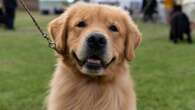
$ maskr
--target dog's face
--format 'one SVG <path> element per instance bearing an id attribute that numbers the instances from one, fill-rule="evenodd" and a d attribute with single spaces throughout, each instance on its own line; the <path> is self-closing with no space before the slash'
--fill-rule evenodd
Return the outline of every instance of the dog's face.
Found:
<path id="1" fill-rule="evenodd" d="M 76 64 L 76 69 L 80 70 L 81 73 L 93 76 L 101 75 L 105 75 L 105 70 L 110 68 L 110 66 L 118 64 L 127 60 L 132 60 L 134 56 L 134 50 L 139 44 L 141 40 L 139 31 L 134 23 L 131 19 L 126 12 L 119 8 L 103 5 L 88 4 L 82 3 L 77 3 L 69 8 L 66 12 L 59 17 L 55 19 L 50 23 L 49 27 L 49 31 L 53 39 L 57 46 L 57 49 L 65 51 L 62 53 L 68 55 L 70 60 Z"/>

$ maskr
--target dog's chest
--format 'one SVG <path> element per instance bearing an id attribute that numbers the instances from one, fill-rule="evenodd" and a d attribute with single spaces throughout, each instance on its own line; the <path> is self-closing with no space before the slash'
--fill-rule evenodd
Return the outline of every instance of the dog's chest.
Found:
<path id="1" fill-rule="evenodd" d="M 128 108 L 127 105 L 124 104 L 128 102 L 128 95 L 125 90 L 121 90 L 120 88 L 110 87 L 98 87 L 98 85 L 94 85 L 92 84 L 90 85 L 86 85 L 86 87 L 75 88 L 66 92 L 64 95 L 64 110 L 128 110 L 124 108 Z"/>
<path id="2" fill-rule="evenodd" d="M 49 97 L 48 106 L 49 110 L 135 110 L 136 106 L 135 100 L 135 95 L 132 87 L 128 77 L 121 78 L 117 78 L 117 81 L 106 83 L 89 82 L 85 79 L 81 79 L 79 80 L 72 77 L 65 77 L 64 74 L 56 74 L 52 82 L 52 86 L 51 91 Z"/>
<path id="3" fill-rule="evenodd" d="M 54 109 L 51 110 L 132 110 L 128 108 L 135 105 L 131 105 L 130 99 L 130 94 L 131 94 L 128 88 L 129 87 L 122 87 L 118 85 L 106 84 L 101 85 L 96 83 L 89 83 L 80 82 L 75 84 L 76 83 L 67 84 L 66 82 L 66 86 L 56 89 L 52 92 L 53 94 L 53 98 L 51 99 L 52 103 L 54 101 L 56 105 L 54 105 L 52 104 L 54 108 Z"/>

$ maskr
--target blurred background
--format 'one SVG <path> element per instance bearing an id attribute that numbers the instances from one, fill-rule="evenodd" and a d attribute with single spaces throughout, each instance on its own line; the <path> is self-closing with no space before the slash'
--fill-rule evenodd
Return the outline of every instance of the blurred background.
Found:
<path id="1" fill-rule="evenodd" d="M 132 76 L 135 81 L 136 89 L 138 100 L 138 110 L 194 110 L 195 106 L 195 46 L 193 41 L 195 40 L 195 0 L 84 0 L 84 2 L 113 5 L 120 7 L 128 11 L 129 13 L 136 22 L 143 35 L 143 41 L 140 47 L 136 51 L 136 59 L 132 62 L 130 67 L 132 72 Z M 43 39 L 41 35 L 37 30 L 32 21 L 18 1 L 14 0 L 0 0 L 0 110 L 45 110 L 44 105 L 47 94 L 48 85 L 55 67 L 55 57 L 52 50 L 47 47 L 47 42 Z M 53 19 L 66 10 L 68 6 L 82 0 L 24 0 L 24 1 L 44 31 L 47 31 L 47 24 Z M 184 33 L 185 35 L 180 35 Z"/>

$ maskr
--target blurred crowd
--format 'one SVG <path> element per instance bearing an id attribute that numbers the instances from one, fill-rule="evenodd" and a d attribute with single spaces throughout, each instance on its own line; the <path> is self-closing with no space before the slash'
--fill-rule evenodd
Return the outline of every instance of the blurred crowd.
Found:
<path id="1" fill-rule="evenodd" d="M 126 10 L 133 16 L 135 11 L 138 7 L 140 7 L 137 12 L 142 15 L 143 15 L 142 18 L 144 22 L 155 22 L 160 20 L 161 18 L 161 22 L 167 23 L 170 27 L 170 40 L 176 43 L 179 41 L 184 39 L 183 36 L 185 33 L 187 36 L 187 42 L 192 43 L 191 31 L 193 26 L 195 27 L 195 23 L 194 21 L 190 19 L 190 14 L 183 11 L 183 6 L 182 2 L 186 0 L 137 0 L 133 2 L 137 2 L 139 1 L 139 6 L 137 7 L 135 3 L 133 5 L 133 3 L 129 6 L 126 5 L 127 3 L 123 1 L 125 5 L 121 7 L 122 7 Z M 0 0 L 0 26 L 4 25 L 7 30 L 15 30 L 14 24 L 15 14 L 17 6 L 17 0 Z M 57 1 L 56 1 L 52 3 L 48 4 L 49 1 L 44 0 L 46 1 L 40 1 L 40 11 L 43 14 L 48 15 L 52 9 L 54 14 L 58 14 L 62 13 L 64 8 L 64 6 L 58 5 Z M 103 0 L 106 2 L 93 2 L 102 4 L 101 3 L 120 6 L 117 1 L 115 4 L 108 1 L 110 0 Z M 92 1 L 88 0 L 87 2 L 91 2 Z"/>
<path id="2" fill-rule="evenodd" d="M 179 0 L 161 0 L 159 4 L 158 2 L 160 1 L 158 0 L 143 0 L 142 11 L 143 15 L 143 19 L 145 22 L 150 21 L 155 21 L 157 19 L 155 15 L 158 14 L 160 14 L 158 7 L 161 7 L 157 5 L 161 5 L 161 3 L 164 7 L 165 14 L 166 18 L 166 22 L 169 23 L 170 21 L 170 17 L 175 5 L 181 5 L 181 3 L 176 2 Z"/>
<path id="3" fill-rule="evenodd" d="M 17 1 L 15 0 L 0 0 L 0 25 L 5 25 L 5 28 L 8 30 L 13 30 L 15 29 L 14 24 L 15 14 L 17 6 Z"/>

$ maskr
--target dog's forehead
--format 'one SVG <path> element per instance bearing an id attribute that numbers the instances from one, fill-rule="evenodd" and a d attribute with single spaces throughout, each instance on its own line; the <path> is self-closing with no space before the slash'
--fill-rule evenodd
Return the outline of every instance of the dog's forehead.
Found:
<path id="1" fill-rule="evenodd" d="M 121 20 L 124 16 L 127 13 L 124 10 L 118 7 L 110 6 L 106 5 L 90 4 L 78 4 L 74 5 L 69 9 L 72 10 L 73 17 L 74 17 L 78 19 L 85 19 L 96 18 L 94 19 L 100 18 L 102 19 L 107 18 L 107 20 Z"/>

